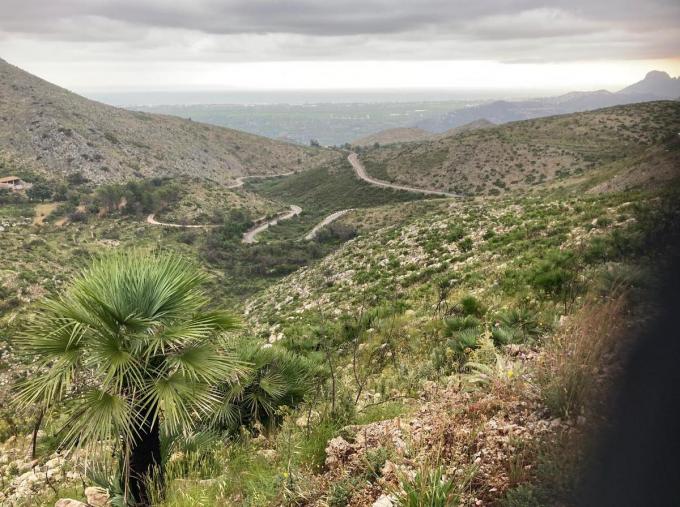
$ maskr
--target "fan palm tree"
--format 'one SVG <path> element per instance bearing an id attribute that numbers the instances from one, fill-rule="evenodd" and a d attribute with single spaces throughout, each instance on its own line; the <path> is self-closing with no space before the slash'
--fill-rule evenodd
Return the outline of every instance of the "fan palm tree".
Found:
<path id="1" fill-rule="evenodd" d="M 276 418 L 276 412 L 283 405 L 294 407 L 302 401 L 312 386 L 312 382 L 320 376 L 321 367 L 311 359 L 297 355 L 281 347 L 262 347 L 254 341 L 238 343 L 238 356 L 242 361 L 250 366 L 249 371 L 237 382 L 225 382 L 218 386 L 221 398 L 221 402 L 216 408 L 211 420 L 212 424 L 221 429 L 236 429 L 241 425 L 254 423 L 271 424 Z"/>
<path id="2" fill-rule="evenodd" d="M 39 372 L 19 384 L 17 400 L 23 406 L 39 405 L 48 410 L 58 408 L 69 418 L 60 433 L 65 446 L 98 445 L 115 442 L 118 449 L 126 501 L 148 506 L 148 482 L 152 477 L 162 483 L 160 429 L 174 432 L 191 427 L 196 416 L 211 413 L 217 400 L 215 385 L 240 375 L 243 365 L 222 349 L 219 333 L 236 327 L 236 319 L 225 312 L 207 310 L 208 299 L 202 286 L 207 277 L 190 263 L 173 255 L 136 251 L 105 256 L 96 261 L 69 285 L 60 297 L 45 300 L 37 316 L 16 342 L 20 350 L 38 359 Z"/>

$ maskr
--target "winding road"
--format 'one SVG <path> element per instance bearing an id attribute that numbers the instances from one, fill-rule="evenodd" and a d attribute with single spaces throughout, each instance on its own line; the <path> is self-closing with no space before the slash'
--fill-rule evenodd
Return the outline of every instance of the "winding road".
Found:
<path id="1" fill-rule="evenodd" d="M 255 226 L 244 233 L 243 240 L 244 243 L 252 243 L 256 242 L 255 238 L 259 233 L 268 228 L 269 225 L 275 225 L 278 221 L 288 219 L 299 214 L 303 210 L 296 206 L 291 206 L 291 211 L 280 215 L 276 218 L 266 223 Z M 148 214 L 146 221 L 149 224 L 159 226 L 177 228 L 213 228 L 219 226 L 216 224 L 184 224 L 160 222 L 155 219 L 155 214 Z M 293 175 L 294 171 L 270 175 L 250 175 L 237 178 L 235 183 L 225 187 L 228 189 L 233 189 L 238 188 L 244 185 L 246 179 L 262 179 Z"/>
<path id="2" fill-rule="evenodd" d="M 146 222 L 152 225 L 177 228 L 211 228 L 218 226 L 214 224 L 209 224 L 187 225 L 183 224 L 171 223 L 160 222 L 155 219 L 155 214 L 149 214 L 147 217 Z"/>
<path id="3" fill-rule="evenodd" d="M 290 211 L 280 214 L 277 217 L 262 224 L 255 226 L 244 233 L 242 243 L 251 244 L 256 242 L 256 236 L 267 229 L 271 226 L 275 225 L 280 221 L 286 220 L 298 215 L 302 212 L 302 208 L 295 205 L 290 205 Z"/>
<path id="4" fill-rule="evenodd" d="M 306 240 L 312 240 L 318 233 L 322 228 L 354 209 L 352 208 L 334 212 L 326 217 L 320 222 L 316 225 L 311 230 L 304 238 Z"/>
<path id="5" fill-rule="evenodd" d="M 365 168 L 359 159 L 357 153 L 352 152 L 347 157 L 358 177 L 370 184 L 381 187 L 412 192 L 445 197 L 463 197 L 462 195 L 441 191 L 417 188 L 376 179 L 367 174 Z M 242 243 L 251 244 L 257 242 L 257 235 L 280 222 L 294 217 L 302 213 L 302 208 L 295 205 L 290 205 L 290 210 L 282 213 L 270 220 L 254 226 L 243 234 Z M 350 208 L 337 211 L 330 214 L 317 224 L 304 236 L 304 240 L 312 240 L 322 228 L 354 209 Z M 173 223 L 167 223 L 156 221 L 153 213 L 147 216 L 147 223 L 159 226 L 179 228 L 210 228 L 218 226 L 213 224 L 197 225 L 188 225 Z M 247 178 L 269 178 L 292 175 L 294 171 L 271 175 L 256 175 L 244 176 L 237 178 L 235 183 L 225 187 L 231 189 L 243 186 Z"/>
<path id="6" fill-rule="evenodd" d="M 262 179 L 273 178 L 283 176 L 287 176 L 295 174 L 294 170 L 289 172 L 284 173 L 269 175 L 251 175 L 239 177 L 236 180 L 236 182 L 230 185 L 226 186 L 227 189 L 231 189 L 238 188 L 244 185 L 246 179 Z"/>
<path id="7" fill-rule="evenodd" d="M 353 152 L 348 155 L 348 160 L 354 169 L 358 177 L 370 184 L 383 187 L 430 195 L 438 195 L 444 197 L 464 197 L 461 195 L 447 192 L 410 187 L 409 186 L 396 184 L 373 178 L 367 174 L 365 168 L 359 159 L 357 153 Z"/>

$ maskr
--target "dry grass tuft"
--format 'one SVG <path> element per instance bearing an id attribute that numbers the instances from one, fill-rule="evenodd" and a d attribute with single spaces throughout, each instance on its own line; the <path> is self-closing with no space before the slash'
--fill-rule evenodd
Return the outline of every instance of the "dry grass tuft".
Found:
<path id="1" fill-rule="evenodd" d="M 538 362 L 538 379 L 543 401 L 554 416 L 570 418 L 581 416 L 590 400 L 596 399 L 596 394 L 609 373 L 611 365 L 615 363 L 612 359 L 624 330 L 627 301 L 626 294 L 619 291 L 616 295 L 601 302 L 586 303 L 577 314 L 570 317 L 564 327 L 549 339 Z"/>

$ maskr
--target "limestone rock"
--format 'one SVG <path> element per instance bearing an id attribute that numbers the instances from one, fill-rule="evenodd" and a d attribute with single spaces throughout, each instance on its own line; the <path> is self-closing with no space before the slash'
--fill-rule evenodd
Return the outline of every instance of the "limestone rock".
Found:
<path id="1" fill-rule="evenodd" d="M 87 499 L 87 503 L 93 507 L 107 507 L 109 504 L 109 494 L 105 489 L 97 487 L 87 487 L 85 490 L 85 495 Z"/>
<path id="2" fill-rule="evenodd" d="M 393 507 L 394 503 L 391 496 L 383 494 L 372 504 L 372 507 Z"/>
<path id="3" fill-rule="evenodd" d="M 343 438 L 339 436 L 330 440 L 326 449 L 326 455 L 327 455 L 325 463 L 329 469 L 333 469 L 339 467 L 345 460 L 352 451 L 352 446 Z"/>
<path id="4" fill-rule="evenodd" d="M 55 507 L 89 507 L 84 503 L 80 501 L 68 498 L 63 498 L 65 499 L 60 499 L 55 503 Z"/>
<path id="5" fill-rule="evenodd" d="M 296 421 L 296 425 L 301 428 L 306 428 L 310 424 L 314 424 L 320 420 L 320 416 L 319 412 L 313 410 L 309 413 L 306 413 L 300 416 Z"/>
<path id="6" fill-rule="evenodd" d="M 262 449 L 258 451 L 257 450 L 257 454 L 263 457 L 268 460 L 273 460 L 277 457 L 277 453 L 275 450 L 271 449 Z"/>

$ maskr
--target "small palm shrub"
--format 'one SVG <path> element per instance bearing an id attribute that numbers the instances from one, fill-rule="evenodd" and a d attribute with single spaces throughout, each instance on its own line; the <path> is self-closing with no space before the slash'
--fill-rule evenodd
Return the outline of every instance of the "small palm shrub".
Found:
<path id="1" fill-rule="evenodd" d="M 545 505 L 539 495 L 530 485 L 523 484 L 507 491 L 505 496 L 501 501 L 501 507 L 540 507 Z"/>
<path id="2" fill-rule="evenodd" d="M 242 364 L 223 349 L 220 333 L 236 327 L 236 320 L 225 312 L 206 309 L 209 301 L 203 287 L 207 276 L 179 256 L 135 250 L 105 256 L 96 261 L 69 285 L 61 295 L 43 302 L 36 316 L 17 340 L 18 351 L 36 360 L 37 372 L 17 385 L 16 403 L 22 408 L 39 406 L 49 414 L 56 414 L 67 419 L 61 434 L 63 446 L 85 446 L 100 447 L 111 443 L 119 465 L 127 502 L 149 505 L 147 481 L 150 476 L 162 474 L 160 431 L 176 433 L 194 425 L 196 415 L 210 414 L 216 402 L 214 387 L 218 382 L 235 378 L 243 372 Z"/>
<path id="3" fill-rule="evenodd" d="M 468 329 L 478 329 L 481 325 L 481 321 L 475 317 L 471 316 L 466 316 L 464 317 L 450 317 L 445 320 L 445 332 L 446 336 L 451 336 L 457 332 Z"/>
<path id="4" fill-rule="evenodd" d="M 455 334 L 454 337 L 447 341 L 447 346 L 453 350 L 457 357 L 464 357 L 466 350 L 472 350 L 478 347 L 480 332 L 479 328 L 467 328 Z"/>
<path id="5" fill-rule="evenodd" d="M 459 505 L 461 488 L 453 480 L 446 477 L 443 465 L 432 466 L 422 465 L 413 477 L 401 477 L 399 490 L 392 495 L 396 498 L 396 504 L 401 507 L 446 507 Z"/>
<path id="6" fill-rule="evenodd" d="M 478 300 L 473 296 L 469 295 L 462 298 L 459 303 L 460 309 L 463 315 L 469 316 L 482 317 L 486 313 L 486 309 L 484 305 Z"/>
<path id="7" fill-rule="evenodd" d="M 556 250 L 549 250 L 544 255 L 542 259 L 537 263 L 529 277 L 529 283 L 535 288 L 542 291 L 547 295 L 559 300 L 563 303 L 565 314 L 569 309 L 570 305 L 582 288 L 578 278 L 579 260 L 572 252 Z"/>
<path id="8" fill-rule="evenodd" d="M 476 362 L 469 362 L 464 366 L 470 371 L 465 376 L 465 382 L 472 386 L 485 387 L 491 384 L 498 383 L 505 383 L 510 382 L 519 376 L 523 373 L 521 364 L 510 360 L 501 354 L 496 354 L 494 364 L 488 364 Z"/>
<path id="9" fill-rule="evenodd" d="M 274 422 L 278 409 L 283 406 L 294 407 L 301 403 L 312 387 L 314 379 L 323 373 L 323 367 L 311 359 L 294 353 L 278 346 L 263 346 L 255 342 L 240 342 L 236 348 L 239 360 L 250 365 L 249 371 L 235 382 L 225 382 L 218 386 L 220 402 L 211 418 L 212 423 L 220 428 L 235 430 L 240 426 L 255 423 L 266 425 Z"/>
<path id="10" fill-rule="evenodd" d="M 498 318 L 499 325 L 493 329 L 494 339 L 497 343 L 504 344 L 520 342 L 525 343 L 534 339 L 540 334 L 541 330 L 537 314 L 532 309 L 525 305 L 521 305 L 518 307 L 504 310 L 499 313 Z"/>
<path id="11" fill-rule="evenodd" d="M 505 325 L 498 324 L 493 327 L 491 333 L 492 338 L 495 344 L 499 346 L 508 344 L 515 343 L 519 340 L 517 331 L 514 329 Z"/>
<path id="12" fill-rule="evenodd" d="M 450 317 L 444 320 L 442 333 L 444 334 L 445 340 L 433 347 L 430 355 L 430 359 L 433 367 L 442 373 L 448 373 L 458 370 L 466 361 L 467 354 L 478 347 L 478 342 L 481 332 L 481 322 L 478 318 L 469 315 L 467 316 L 460 316 Z"/>

